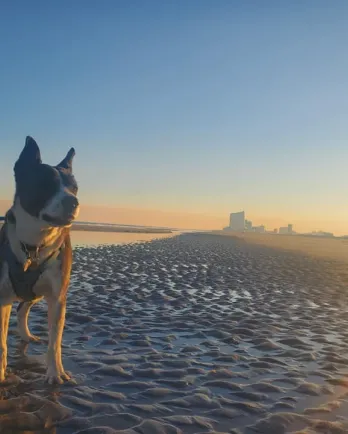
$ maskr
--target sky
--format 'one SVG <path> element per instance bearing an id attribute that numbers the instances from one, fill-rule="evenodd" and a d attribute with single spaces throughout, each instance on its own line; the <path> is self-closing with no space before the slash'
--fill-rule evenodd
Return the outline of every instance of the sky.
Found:
<path id="1" fill-rule="evenodd" d="M 0 99 L 0 206 L 13 199 L 13 165 L 23 146 L 26 134 L 32 135 L 40 145 L 44 162 L 56 165 L 72 145 L 76 150 L 74 171 L 80 187 L 81 218 L 122 223 L 172 225 L 186 227 L 209 228 L 228 224 L 228 213 L 244 209 L 255 224 L 265 223 L 269 229 L 290 222 L 299 230 L 329 230 L 339 234 L 348 234 L 348 185 L 347 181 L 348 141 L 348 28 L 347 24 L 348 4 L 345 0 L 268 1 L 190 0 L 164 1 L 140 0 L 63 0 L 59 2 L 13 0 L 0 3 Z"/>

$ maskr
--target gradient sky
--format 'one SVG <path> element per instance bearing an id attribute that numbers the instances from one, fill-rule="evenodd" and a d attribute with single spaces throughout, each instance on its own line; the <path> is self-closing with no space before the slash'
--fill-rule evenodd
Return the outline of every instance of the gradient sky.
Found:
<path id="1" fill-rule="evenodd" d="M 242 209 L 257 223 L 281 224 L 291 220 L 300 230 L 319 229 L 348 233 L 347 163 L 348 159 L 348 1 L 281 1 L 179 0 L 175 1 L 81 0 L 55 2 L 14 0 L 0 3 L 0 149 L 0 199 L 11 199 L 13 192 L 12 168 L 28 133 L 38 140 L 44 161 L 57 164 L 71 145 L 76 148 L 75 173 L 80 185 L 81 204 L 182 213 L 196 213 L 197 225 L 201 214 L 228 221 L 228 213 Z M 113 213 L 109 218 L 117 222 L 117 214 Z"/>

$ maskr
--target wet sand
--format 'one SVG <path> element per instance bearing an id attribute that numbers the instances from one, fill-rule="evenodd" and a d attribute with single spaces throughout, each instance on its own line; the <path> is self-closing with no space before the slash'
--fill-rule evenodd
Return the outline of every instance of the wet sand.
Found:
<path id="1" fill-rule="evenodd" d="M 219 433 L 272 434 L 295 433 L 348 433 L 348 304 L 346 275 L 338 262 L 216 235 L 188 234 L 146 243 L 75 249 L 75 261 L 69 298 L 63 352 L 65 368 L 73 373 L 77 384 L 50 387 L 44 384 L 45 365 L 43 356 L 47 341 L 46 307 L 44 303 L 34 306 L 30 318 L 31 331 L 42 338 L 43 344 L 20 345 L 15 332 L 15 318 L 11 319 L 9 346 L 9 379 L 0 389 L 0 433 L 117 433 L 130 434 Z"/>
<path id="2" fill-rule="evenodd" d="M 75 247 L 95 247 L 101 245 L 111 245 L 109 244 L 117 245 L 129 243 L 135 243 L 152 241 L 158 239 L 173 237 L 174 233 L 160 233 L 162 234 L 154 233 L 141 233 L 119 232 L 108 232 L 86 231 L 72 231 L 71 234 L 72 245 Z"/>
<path id="3" fill-rule="evenodd" d="M 269 247 L 301 253 L 303 254 L 340 262 L 348 263 L 348 239 L 341 238 L 297 235 L 275 235 L 271 234 L 243 233 L 237 233 L 231 234 L 221 231 L 215 231 L 214 234 L 230 237 L 236 237 L 243 240 L 248 243 L 263 245 Z"/>

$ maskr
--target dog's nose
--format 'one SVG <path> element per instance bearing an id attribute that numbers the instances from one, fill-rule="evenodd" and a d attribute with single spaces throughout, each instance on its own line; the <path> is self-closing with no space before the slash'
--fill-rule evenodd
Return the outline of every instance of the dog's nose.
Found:
<path id="1" fill-rule="evenodd" d="M 62 201 L 62 205 L 64 210 L 67 214 L 72 214 L 76 209 L 79 205 L 78 199 L 75 196 L 71 195 L 67 195 L 69 196 L 65 196 Z"/>

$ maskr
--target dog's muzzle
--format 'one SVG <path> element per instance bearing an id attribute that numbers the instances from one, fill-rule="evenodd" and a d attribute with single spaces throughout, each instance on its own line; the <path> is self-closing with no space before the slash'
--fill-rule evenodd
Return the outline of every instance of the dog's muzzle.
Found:
<path id="1" fill-rule="evenodd" d="M 69 226 L 74 221 L 78 214 L 79 210 L 79 203 L 76 197 L 72 195 L 68 195 L 63 198 L 61 202 L 62 211 L 61 215 L 57 216 L 53 216 L 48 214 L 45 214 L 42 216 L 44 220 L 51 224 L 55 226 Z"/>
<path id="2" fill-rule="evenodd" d="M 73 219 L 77 213 L 77 212 L 79 205 L 78 199 L 74 196 L 72 195 L 68 195 L 70 196 L 66 196 L 62 199 L 63 215 L 63 216 L 68 218 L 70 217 Z"/>

